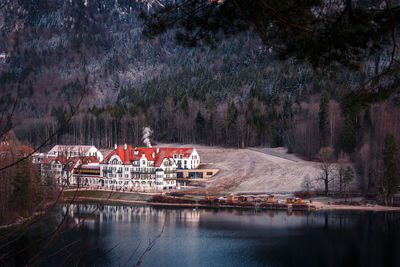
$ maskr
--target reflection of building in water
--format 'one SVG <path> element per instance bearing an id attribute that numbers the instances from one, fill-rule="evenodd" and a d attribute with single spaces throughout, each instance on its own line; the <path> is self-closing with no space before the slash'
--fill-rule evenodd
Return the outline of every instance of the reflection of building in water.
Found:
<path id="1" fill-rule="evenodd" d="M 219 211 L 216 213 L 212 210 L 203 209 L 181 208 L 172 208 L 132 205 L 134 206 L 117 206 L 90 204 L 74 204 L 72 205 L 64 205 L 62 208 L 63 215 L 67 215 L 74 219 L 75 223 L 79 225 L 83 223 L 87 226 L 94 226 L 95 224 L 110 223 L 135 223 L 145 225 L 157 224 L 162 226 L 164 223 L 170 227 L 174 225 L 181 225 L 198 227 L 201 221 L 205 226 L 210 222 L 215 222 L 215 218 L 222 218 L 227 221 L 239 223 L 241 225 L 247 225 L 267 227 L 286 228 L 303 226 L 308 227 L 330 227 L 345 228 L 352 227 L 358 223 L 358 216 L 350 216 L 345 212 L 322 211 L 298 214 L 296 212 L 255 210 L 235 210 L 237 209 Z"/>
<path id="2" fill-rule="evenodd" d="M 62 209 L 63 215 L 67 214 L 76 220 L 76 224 L 80 222 L 78 220 L 91 221 L 97 220 L 101 222 L 111 221 L 114 222 L 132 222 L 136 221 L 147 222 L 154 221 L 155 218 L 160 221 L 164 222 L 176 222 L 178 221 L 188 223 L 198 223 L 200 220 L 200 214 L 206 211 L 205 210 L 193 209 L 179 209 L 157 208 L 149 206 L 115 206 L 91 204 L 72 204 L 70 205 L 64 205 Z"/>

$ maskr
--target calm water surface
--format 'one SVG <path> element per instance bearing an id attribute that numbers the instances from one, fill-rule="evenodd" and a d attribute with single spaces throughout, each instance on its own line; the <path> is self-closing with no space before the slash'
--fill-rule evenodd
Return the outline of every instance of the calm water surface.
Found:
<path id="1" fill-rule="evenodd" d="M 142 266 L 400 266 L 400 213 L 382 212 L 315 211 L 308 213 L 288 213 L 284 211 L 225 210 L 173 208 L 155 208 L 148 206 L 99 206 L 92 204 L 59 206 L 53 215 L 47 217 L 43 222 L 32 227 L 19 241 L 8 246 L 7 251 L 2 250 L 3 255 L 25 248 L 27 244 L 34 244 L 40 237 L 46 237 L 55 230 L 64 215 L 68 222 L 50 243 L 47 239 L 6 263 L 10 265 L 22 265 L 35 258 L 31 263 L 46 266 L 76 265 L 88 266 L 134 266 L 153 238 L 161 233 L 151 250 L 143 256 Z"/>

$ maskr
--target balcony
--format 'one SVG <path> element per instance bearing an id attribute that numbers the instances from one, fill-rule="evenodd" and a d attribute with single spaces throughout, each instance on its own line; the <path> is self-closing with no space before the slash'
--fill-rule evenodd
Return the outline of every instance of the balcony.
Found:
<path id="1" fill-rule="evenodd" d="M 155 174 L 155 172 L 145 171 L 131 171 L 131 173 L 132 175 L 137 174 Z"/>

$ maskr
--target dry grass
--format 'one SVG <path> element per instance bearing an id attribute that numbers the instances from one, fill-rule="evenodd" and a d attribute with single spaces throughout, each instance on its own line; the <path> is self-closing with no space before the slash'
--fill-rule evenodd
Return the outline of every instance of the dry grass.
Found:
<path id="1" fill-rule="evenodd" d="M 197 188 L 186 191 L 188 193 L 252 193 L 261 192 L 272 193 L 293 192 L 302 190 L 301 184 L 307 175 L 312 181 L 319 175 L 320 171 L 318 167 L 318 163 L 304 160 L 291 154 L 286 154 L 283 148 L 277 148 L 237 149 L 217 147 L 212 147 L 189 144 L 184 145 L 168 144 L 161 144 L 164 146 L 178 146 L 187 147 L 194 146 L 200 155 L 202 163 L 209 164 L 210 167 L 220 169 L 220 172 L 206 182 L 204 188 Z"/>

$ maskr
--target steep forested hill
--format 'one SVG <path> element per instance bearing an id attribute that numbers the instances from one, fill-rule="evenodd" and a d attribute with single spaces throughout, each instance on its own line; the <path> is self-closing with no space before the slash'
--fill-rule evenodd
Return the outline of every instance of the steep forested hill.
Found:
<path id="1" fill-rule="evenodd" d="M 9 114 L 16 102 L 12 127 L 20 139 L 35 147 L 65 122 L 78 102 L 84 86 L 87 90 L 79 111 L 71 122 L 59 132 L 52 142 L 91 144 L 101 147 L 111 147 L 115 143 L 141 144 L 141 127 L 150 126 L 154 129 L 154 139 L 167 142 L 192 142 L 240 147 L 255 146 L 286 146 L 288 150 L 313 159 L 322 146 L 333 146 L 336 155 L 356 162 L 361 188 L 373 188 L 376 184 L 384 136 L 388 133 L 400 136 L 399 100 L 394 96 L 378 104 L 362 105 L 349 101 L 344 96 L 356 84 L 364 80 L 372 73 L 377 73 L 388 60 L 388 55 L 381 54 L 372 61 L 367 61 L 359 72 L 332 68 L 313 69 L 306 63 L 291 59 L 279 60 L 273 52 L 266 50 L 254 33 L 246 32 L 223 40 L 214 47 L 204 46 L 187 48 L 175 44 L 173 31 L 151 40 L 142 36 L 140 12 L 161 4 L 157 1 L 95 0 L 5 0 L 0 3 L 0 109 Z"/>

